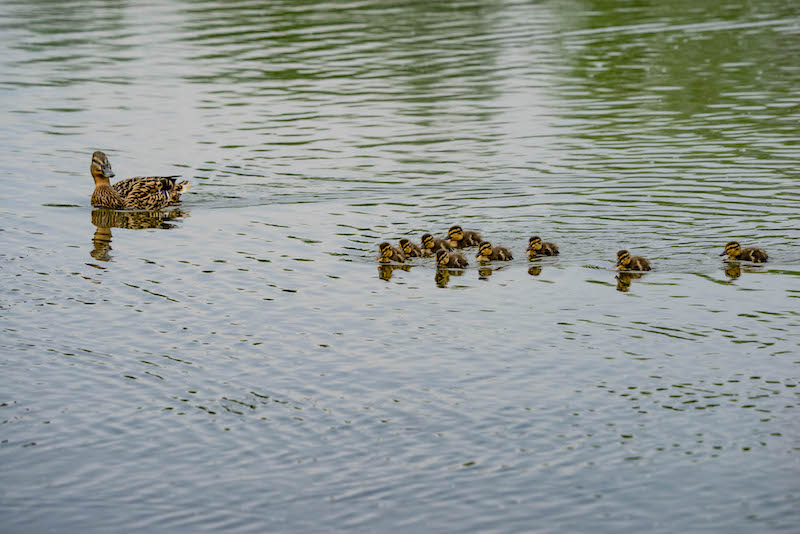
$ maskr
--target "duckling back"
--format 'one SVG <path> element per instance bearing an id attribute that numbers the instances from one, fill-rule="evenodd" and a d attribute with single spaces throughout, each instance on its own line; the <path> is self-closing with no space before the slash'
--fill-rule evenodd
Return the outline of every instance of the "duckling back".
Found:
<path id="1" fill-rule="evenodd" d="M 768 260 L 768 256 L 766 252 L 762 249 L 754 247 L 742 249 L 739 255 L 738 259 L 748 261 L 762 263 L 760 262 L 765 262 Z"/>

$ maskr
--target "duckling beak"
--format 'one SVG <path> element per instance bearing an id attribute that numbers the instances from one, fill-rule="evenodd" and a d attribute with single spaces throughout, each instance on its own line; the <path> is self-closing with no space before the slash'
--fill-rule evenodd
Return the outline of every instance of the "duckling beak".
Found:
<path id="1" fill-rule="evenodd" d="M 116 175 L 115 174 L 112 170 L 110 165 L 109 164 L 105 164 L 103 165 L 102 166 L 102 171 L 105 178 L 112 178 Z"/>
<path id="2" fill-rule="evenodd" d="M 617 263 L 616 261 L 615 267 L 619 268 L 620 267 L 623 265 L 618 261 Z"/>
<path id="3" fill-rule="evenodd" d="M 727 252 L 725 251 L 723 252 L 718 256 L 726 256 L 727 254 Z"/>

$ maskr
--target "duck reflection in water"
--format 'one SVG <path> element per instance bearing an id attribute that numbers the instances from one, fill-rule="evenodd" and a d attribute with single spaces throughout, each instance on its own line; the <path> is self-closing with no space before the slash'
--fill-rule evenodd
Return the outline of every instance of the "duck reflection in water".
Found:
<path id="1" fill-rule="evenodd" d="M 542 268 L 539 266 L 532 266 L 528 269 L 528 273 L 532 276 L 538 276 L 542 273 Z"/>
<path id="2" fill-rule="evenodd" d="M 731 262 L 726 265 L 724 271 L 725 275 L 731 280 L 738 279 L 741 275 L 742 270 L 741 269 L 741 265 L 737 262 Z"/>
<path id="3" fill-rule="evenodd" d="M 434 279 L 437 286 L 441 288 L 445 288 L 450 281 L 450 276 L 463 276 L 465 270 L 459 269 L 449 269 L 440 267 L 436 269 Z"/>
<path id="4" fill-rule="evenodd" d="M 98 261 L 111 261 L 111 248 L 112 235 L 111 228 L 136 229 L 146 229 L 151 228 L 170 229 L 176 226 L 170 221 L 189 216 L 187 211 L 178 209 L 167 211 L 137 211 L 129 212 L 104 209 L 94 209 L 91 215 L 91 222 L 96 228 L 92 239 L 93 249 L 89 254 Z"/>
<path id="5" fill-rule="evenodd" d="M 642 273 L 619 272 L 616 276 L 617 285 L 616 290 L 622 292 L 627 292 L 630 287 L 632 279 L 638 279 L 645 275 Z"/>
<path id="6" fill-rule="evenodd" d="M 761 272 L 760 266 L 754 266 L 743 265 L 738 261 L 731 261 L 726 263 L 724 270 L 725 275 L 730 279 L 727 281 L 732 281 L 738 279 L 743 273 L 754 273 Z"/>
<path id="7" fill-rule="evenodd" d="M 391 279 L 394 271 L 397 270 L 410 271 L 411 266 L 407 265 L 400 265 L 382 264 L 378 266 L 378 275 L 380 279 L 387 281 Z"/>

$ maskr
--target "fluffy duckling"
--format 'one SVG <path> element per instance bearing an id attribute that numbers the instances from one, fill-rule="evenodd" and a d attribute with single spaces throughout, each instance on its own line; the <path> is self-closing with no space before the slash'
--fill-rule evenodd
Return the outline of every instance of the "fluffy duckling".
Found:
<path id="1" fill-rule="evenodd" d="M 728 259 L 742 260 L 760 263 L 761 262 L 766 262 L 768 258 L 767 252 L 760 248 L 752 247 L 742 249 L 739 243 L 735 241 L 731 241 L 725 245 L 725 250 L 720 256 L 728 255 Z"/>
<path id="2" fill-rule="evenodd" d="M 493 247 L 490 242 L 485 241 L 480 243 L 478 253 L 476 256 L 479 262 L 490 261 L 506 261 L 514 259 L 511 252 L 507 249 L 503 247 Z"/>
<path id="3" fill-rule="evenodd" d="M 529 260 L 537 256 L 537 255 L 554 256 L 559 254 L 559 249 L 554 243 L 548 242 L 543 242 L 540 237 L 534 236 L 529 239 L 529 245 L 526 250 Z"/>
<path id="4" fill-rule="evenodd" d="M 109 179 L 115 176 L 107 157 L 103 152 L 98 151 L 93 153 L 90 171 L 95 183 L 95 189 L 91 199 L 91 204 L 96 207 L 120 210 L 156 210 L 166 206 L 177 204 L 180 200 L 180 196 L 189 189 L 190 185 L 188 181 L 176 182 L 177 176 L 151 177 L 136 177 L 123 180 L 111 185 Z"/>
<path id="5" fill-rule="evenodd" d="M 647 271 L 651 270 L 650 264 L 648 260 L 642 257 L 636 256 L 631 256 L 627 250 L 620 250 L 617 254 L 617 261 L 616 266 L 621 270 Z"/>
<path id="6" fill-rule="evenodd" d="M 468 264 L 466 258 L 460 253 L 448 251 L 440 248 L 436 253 L 437 263 L 437 267 L 448 268 L 465 268 Z"/>
<path id="7" fill-rule="evenodd" d="M 423 252 L 421 248 L 409 240 L 404 238 L 399 241 L 400 248 L 403 253 L 406 257 L 423 257 Z"/>
<path id="8" fill-rule="evenodd" d="M 483 241 L 479 233 L 471 231 L 464 231 L 460 225 L 453 225 L 448 231 L 448 241 L 453 248 L 462 248 L 474 246 L 477 246 Z"/>
<path id="9" fill-rule="evenodd" d="M 435 254 L 439 249 L 451 250 L 452 248 L 448 240 L 434 238 L 431 234 L 426 233 L 422 237 L 421 242 L 423 255 L 427 256 Z"/>
<path id="10" fill-rule="evenodd" d="M 379 253 L 377 260 L 382 263 L 388 263 L 393 262 L 402 263 L 406 260 L 404 254 L 394 247 L 393 247 L 387 242 L 382 242 L 379 246 Z"/>

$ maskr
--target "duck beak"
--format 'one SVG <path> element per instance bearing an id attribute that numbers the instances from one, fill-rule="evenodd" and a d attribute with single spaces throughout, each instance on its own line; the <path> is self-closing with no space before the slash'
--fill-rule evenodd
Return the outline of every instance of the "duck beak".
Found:
<path id="1" fill-rule="evenodd" d="M 116 175 L 115 174 L 112 170 L 110 165 L 108 164 L 104 164 L 106 165 L 102 165 L 102 171 L 105 178 L 112 178 Z"/>
<path id="2" fill-rule="evenodd" d="M 614 266 L 618 268 L 622 266 L 620 262 L 618 262 L 615 264 L 616 265 Z"/>
<path id="3" fill-rule="evenodd" d="M 724 252 L 719 255 L 720 256 L 726 256 L 727 254 L 727 252 Z"/>

